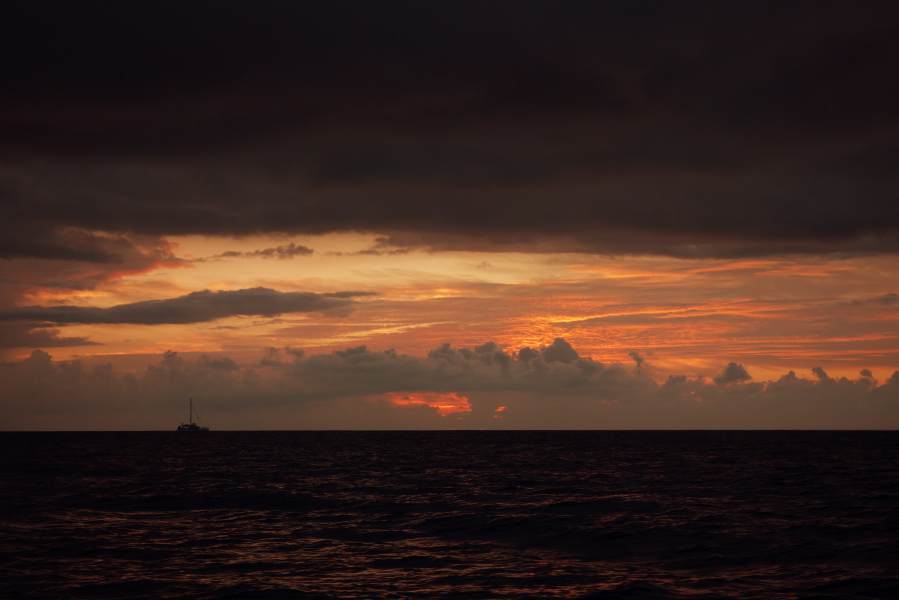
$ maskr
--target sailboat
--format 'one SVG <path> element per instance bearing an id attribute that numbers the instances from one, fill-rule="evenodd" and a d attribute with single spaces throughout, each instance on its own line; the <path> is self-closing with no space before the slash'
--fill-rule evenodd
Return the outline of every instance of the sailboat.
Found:
<path id="1" fill-rule="evenodd" d="M 209 427 L 202 427 L 193 422 L 193 418 L 196 414 L 192 406 L 192 397 L 190 397 L 189 414 L 189 418 L 187 423 L 182 423 L 178 426 L 177 431 L 182 432 L 209 432 Z M 198 414 L 197 419 L 199 420 Z"/>

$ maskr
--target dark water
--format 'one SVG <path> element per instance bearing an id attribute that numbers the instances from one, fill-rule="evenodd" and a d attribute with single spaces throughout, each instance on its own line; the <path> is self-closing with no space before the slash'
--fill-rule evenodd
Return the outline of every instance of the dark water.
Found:
<path id="1" fill-rule="evenodd" d="M 899 598 L 899 432 L 215 432 L 205 435 L 145 433 L 0 433 L 0 598 L 316 598 L 351 598 L 818 599 Z"/>

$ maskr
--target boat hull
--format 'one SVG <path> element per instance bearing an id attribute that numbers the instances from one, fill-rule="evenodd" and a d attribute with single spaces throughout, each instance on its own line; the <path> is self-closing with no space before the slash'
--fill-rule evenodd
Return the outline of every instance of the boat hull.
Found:
<path id="1" fill-rule="evenodd" d="M 192 423 L 187 425 L 180 425 L 176 431 L 181 432 L 208 432 L 210 428 L 204 427 L 200 427 Z"/>

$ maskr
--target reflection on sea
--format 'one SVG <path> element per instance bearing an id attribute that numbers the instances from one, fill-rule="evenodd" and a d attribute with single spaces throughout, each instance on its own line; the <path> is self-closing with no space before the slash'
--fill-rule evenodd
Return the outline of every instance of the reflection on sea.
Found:
<path id="1" fill-rule="evenodd" d="M 899 594 L 895 557 L 899 555 L 899 434 L 889 432 L 215 432 L 201 438 L 170 433 L 3 434 L 2 439 L 2 526 L 0 548 L 0 596 L 7 598 L 780 598 L 886 598 Z"/>

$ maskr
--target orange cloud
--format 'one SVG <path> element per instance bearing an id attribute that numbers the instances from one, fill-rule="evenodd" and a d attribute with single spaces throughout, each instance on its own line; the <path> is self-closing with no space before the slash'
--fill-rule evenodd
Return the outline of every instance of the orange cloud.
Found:
<path id="1" fill-rule="evenodd" d="M 467 413 L 471 412 L 471 406 L 467 397 L 454 393 L 420 392 L 415 393 L 391 393 L 386 395 L 386 399 L 395 406 L 420 406 L 424 405 L 437 409 L 438 414 L 445 417 L 457 413 Z"/>

